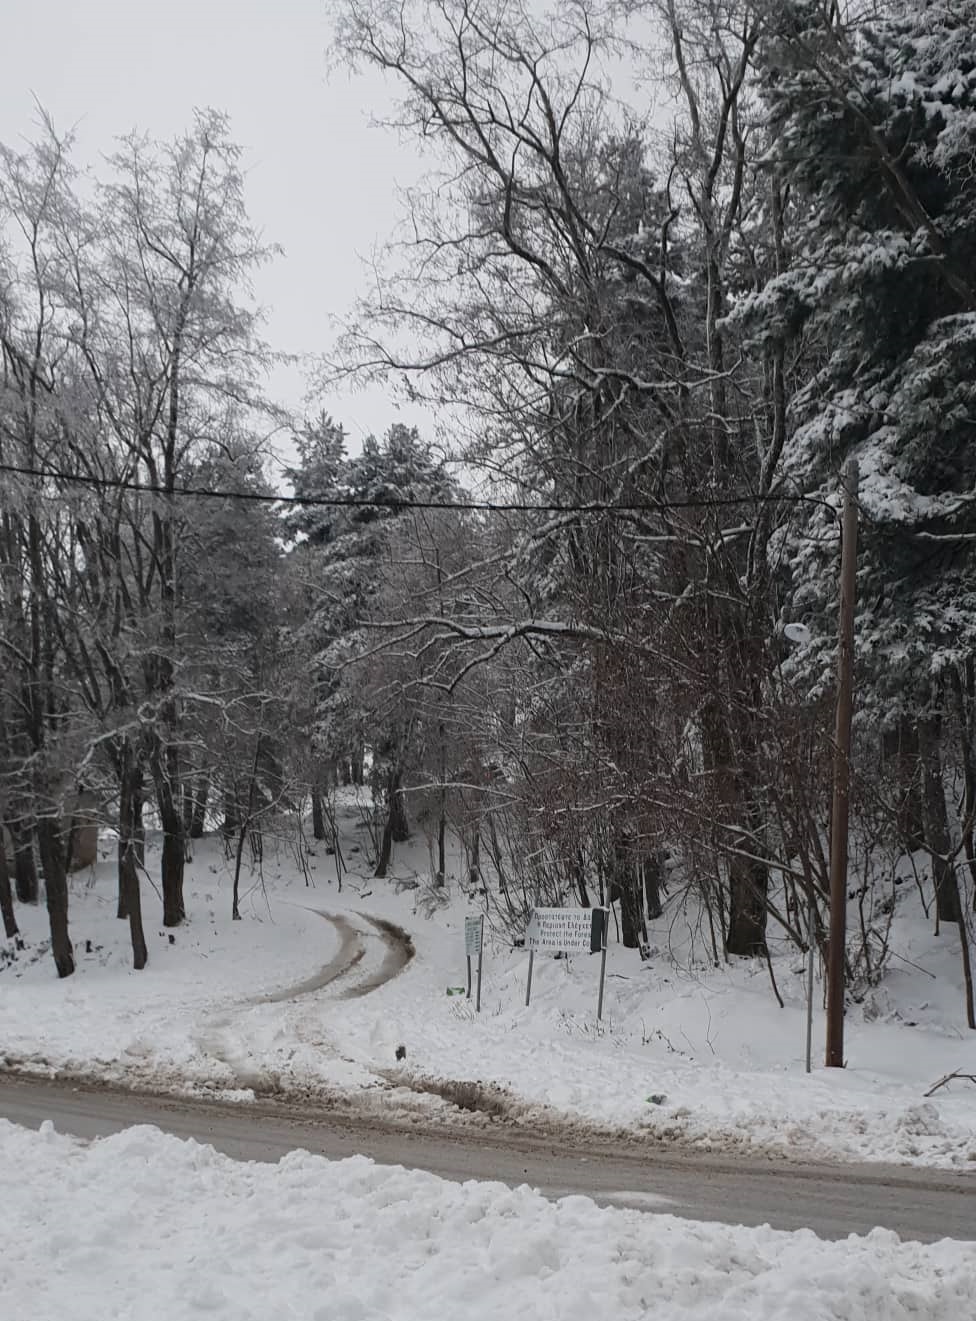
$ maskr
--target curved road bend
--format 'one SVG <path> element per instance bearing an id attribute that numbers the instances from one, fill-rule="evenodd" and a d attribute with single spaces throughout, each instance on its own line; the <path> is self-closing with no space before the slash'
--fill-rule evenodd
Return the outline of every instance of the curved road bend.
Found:
<path id="1" fill-rule="evenodd" d="M 364 1117 L 265 1103 L 232 1106 L 0 1075 L 0 1117 L 33 1128 L 50 1119 L 58 1130 L 85 1138 L 108 1135 L 133 1124 L 152 1124 L 175 1135 L 208 1143 L 236 1159 L 271 1161 L 298 1147 L 335 1159 L 361 1153 L 384 1163 L 423 1169 L 452 1180 L 491 1179 L 514 1185 L 528 1183 L 550 1197 L 582 1192 L 602 1204 L 670 1213 L 681 1217 L 747 1225 L 768 1223 L 784 1231 L 808 1227 L 824 1238 L 840 1238 L 884 1225 L 906 1238 L 929 1241 L 943 1237 L 976 1238 L 976 1170 L 971 1174 L 875 1165 L 816 1166 L 779 1163 L 744 1153 L 727 1159 L 657 1148 L 611 1147 L 561 1139 L 502 1126 L 486 1131 L 432 1128 L 423 1133 Z"/>

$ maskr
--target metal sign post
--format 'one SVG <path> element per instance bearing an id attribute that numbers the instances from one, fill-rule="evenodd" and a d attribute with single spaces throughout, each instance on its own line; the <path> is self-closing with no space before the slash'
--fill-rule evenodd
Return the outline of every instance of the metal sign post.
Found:
<path id="1" fill-rule="evenodd" d="M 476 1012 L 480 1013 L 483 959 L 484 914 L 474 916 L 465 917 L 464 935 L 467 966 L 467 998 L 471 999 L 472 981 L 472 957 L 477 956 L 477 983 Z"/>
<path id="2" fill-rule="evenodd" d="M 814 979 L 814 968 L 816 941 L 816 903 L 814 890 L 811 882 L 809 895 L 808 914 L 808 953 L 807 976 L 806 1037 L 806 1072 L 810 1074 L 812 1067 L 812 1038 Z"/>
<path id="3" fill-rule="evenodd" d="M 592 938 L 599 941 L 601 957 L 597 1017 L 597 1022 L 602 1021 L 604 998 L 607 952 L 607 937 L 609 913 L 607 909 L 594 909 L 593 914 L 593 923 Z"/>

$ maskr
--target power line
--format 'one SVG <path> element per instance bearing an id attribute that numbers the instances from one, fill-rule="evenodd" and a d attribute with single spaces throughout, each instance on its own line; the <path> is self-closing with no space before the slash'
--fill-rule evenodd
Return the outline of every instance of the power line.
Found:
<path id="1" fill-rule="evenodd" d="M 0 463 L 0 472 L 32 478 L 51 479 L 64 483 L 106 490 L 121 490 L 173 498 L 193 498 L 305 507 L 356 508 L 380 508 L 394 510 L 449 510 L 490 513 L 612 513 L 651 513 L 671 510 L 733 507 L 751 504 L 817 504 L 836 512 L 834 506 L 820 497 L 798 494 L 761 495 L 747 494 L 737 496 L 628 502 L 571 502 L 557 503 L 501 502 L 325 496 L 280 495 L 251 491 L 239 491 L 183 486 L 171 490 L 159 484 L 138 482 L 118 477 L 104 478 L 91 475 Z"/>

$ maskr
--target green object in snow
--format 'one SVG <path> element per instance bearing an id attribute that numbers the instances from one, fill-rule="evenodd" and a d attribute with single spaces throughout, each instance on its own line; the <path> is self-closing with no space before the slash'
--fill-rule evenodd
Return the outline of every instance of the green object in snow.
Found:
<path id="1" fill-rule="evenodd" d="M 663 1094 L 653 1094 L 646 1098 L 647 1102 L 658 1106 L 663 1105 L 666 1101 L 667 1097 Z"/>
<path id="2" fill-rule="evenodd" d="M 446 988 L 446 994 L 449 996 L 464 995 L 466 992 L 464 987 L 452 987 L 450 986 Z"/>

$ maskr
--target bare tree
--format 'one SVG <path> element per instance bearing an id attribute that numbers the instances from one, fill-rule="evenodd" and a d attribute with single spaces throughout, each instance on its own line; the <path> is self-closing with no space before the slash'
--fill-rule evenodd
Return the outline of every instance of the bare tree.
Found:
<path id="1" fill-rule="evenodd" d="M 435 190 L 413 194 L 405 242 L 346 346 L 354 369 L 408 371 L 417 391 L 469 409 L 477 435 L 468 455 L 523 496 L 567 510 L 522 530 L 509 561 L 519 606 L 516 617 L 492 618 L 488 597 L 480 619 L 425 618 L 438 666 L 460 675 L 520 640 L 532 641 L 550 683 L 565 685 L 572 671 L 575 710 L 587 712 L 574 749 L 561 722 L 567 761 L 583 747 L 605 781 L 589 784 L 594 803 L 607 799 L 606 774 L 615 783 L 594 838 L 610 830 L 608 854 L 634 914 L 641 889 L 644 800 L 660 797 L 670 713 L 681 708 L 704 747 L 713 816 L 700 818 L 726 863 L 729 898 L 724 944 L 733 953 L 763 953 L 768 888 L 766 801 L 756 728 L 776 656 L 767 639 L 777 617 L 764 553 L 785 423 L 784 363 L 771 356 L 759 380 L 747 369 L 726 318 L 732 296 L 776 247 L 776 232 L 755 233 L 769 195 L 755 168 L 761 142 L 750 125 L 749 82 L 761 17 L 751 4 L 602 6 L 580 0 L 549 19 L 527 6 L 348 0 L 339 32 L 342 51 L 395 75 L 406 94 L 397 127 L 414 130 L 443 154 Z M 666 142 L 612 100 L 606 73 L 629 45 L 623 10 L 652 15 L 671 50 L 683 111 Z M 400 639 L 426 623 L 417 615 L 401 621 Z M 628 921 L 628 942 L 638 944 L 639 924 Z"/>

